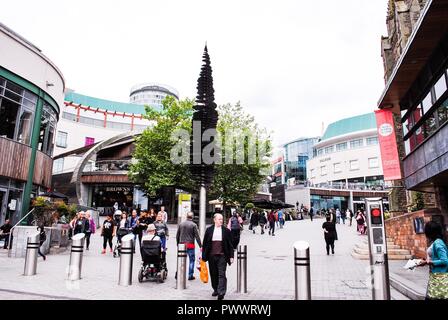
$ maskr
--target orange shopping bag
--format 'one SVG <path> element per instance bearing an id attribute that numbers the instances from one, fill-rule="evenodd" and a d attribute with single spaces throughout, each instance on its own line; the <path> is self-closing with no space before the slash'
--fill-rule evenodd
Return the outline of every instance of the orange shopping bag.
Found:
<path id="1" fill-rule="evenodd" d="M 203 283 L 207 283 L 208 281 L 208 271 L 207 267 L 206 262 L 201 259 L 200 262 L 200 278 Z"/>

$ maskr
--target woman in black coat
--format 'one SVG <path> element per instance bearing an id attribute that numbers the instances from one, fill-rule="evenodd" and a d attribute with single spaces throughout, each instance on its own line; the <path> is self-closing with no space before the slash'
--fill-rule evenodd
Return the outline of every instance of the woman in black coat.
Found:
<path id="1" fill-rule="evenodd" d="M 326 247 L 327 255 L 329 255 L 329 250 L 331 246 L 332 251 L 332 254 L 334 254 L 334 242 L 336 239 L 336 230 L 335 223 L 331 222 L 331 217 L 327 215 L 326 218 L 326 222 L 323 223 L 322 227 L 324 230 L 324 238 L 326 243 Z"/>

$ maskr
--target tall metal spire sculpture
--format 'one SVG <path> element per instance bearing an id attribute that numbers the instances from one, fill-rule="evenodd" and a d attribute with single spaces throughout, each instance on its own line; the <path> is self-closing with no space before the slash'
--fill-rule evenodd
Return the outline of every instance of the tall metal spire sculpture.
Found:
<path id="1" fill-rule="evenodd" d="M 214 141 L 203 141 L 203 135 L 206 130 L 211 129 L 216 129 L 218 118 L 218 113 L 216 110 L 217 105 L 214 101 L 214 93 L 212 71 L 207 45 L 205 45 L 202 61 L 203 63 L 197 83 L 197 94 L 192 121 L 193 121 L 193 133 L 191 139 L 191 168 L 192 175 L 199 187 L 200 195 L 199 228 L 200 233 L 202 238 L 205 232 L 206 191 L 206 188 L 209 187 L 213 180 L 214 168 L 214 164 L 203 160 L 202 153 L 205 146 L 209 146 L 210 153 L 210 157 L 214 158 Z"/>

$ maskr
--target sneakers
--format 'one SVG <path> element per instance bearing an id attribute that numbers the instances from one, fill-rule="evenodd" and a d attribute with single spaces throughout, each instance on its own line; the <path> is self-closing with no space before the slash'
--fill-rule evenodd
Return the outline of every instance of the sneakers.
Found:
<path id="1" fill-rule="evenodd" d="M 218 300 L 223 300 L 224 299 L 224 295 L 218 295 Z"/>
<path id="2" fill-rule="evenodd" d="M 110 250 L 111 254 L 113 251 L 111 248 Z"/>
<path id="3" fill-rule="evenodd" d="M 43 260 L 45 261 L 46 260 L 46 256 L 43 256 Z"/>
<path id="4" fill-rule="evenodd" d="M 192 276 L 187 279 L 189 280 L 193 280 L 197 279 L 193 276 Z"/>
<path id="5" fill-rule="evenodd" d="M 218 291 L 217 293 L 216 291 L 212 293 L 213 298 L 214 297 L 218 296 Z"/>
<path id="6" fill-rule="evenodd" d="M 106 250 L 104 248 L 101 253 L 101 254 L 105 254 L 106 252 Z"/>

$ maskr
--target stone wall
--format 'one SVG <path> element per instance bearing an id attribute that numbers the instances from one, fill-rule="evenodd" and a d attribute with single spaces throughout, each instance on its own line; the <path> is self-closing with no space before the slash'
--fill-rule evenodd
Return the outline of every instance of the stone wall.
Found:
<path id="1" fill-rule="evenodd" d="M 426 258 L 427 242 L 424 233 L 418 234 L 415 232 L 414 219 L 421 217 L 424 219 L 424 223 L 431 221 L 433 216 L 442 214 L 439 209 L 425 209 L 419 211 L 403 214 L 403 215 L 386 220 L 386 229 L 387 237 L 393 239 L 395 244 L 401 246 L 401 248 L 410 250 L 411 254 L 419 258 Z"/>

